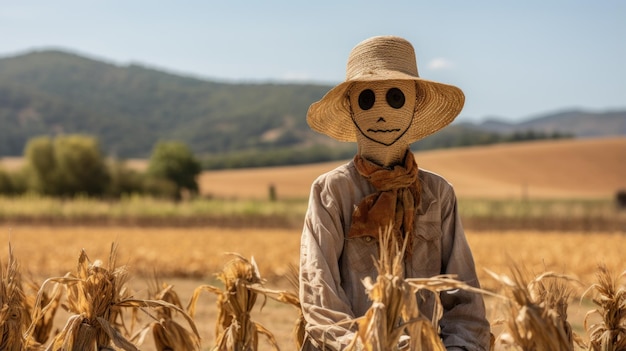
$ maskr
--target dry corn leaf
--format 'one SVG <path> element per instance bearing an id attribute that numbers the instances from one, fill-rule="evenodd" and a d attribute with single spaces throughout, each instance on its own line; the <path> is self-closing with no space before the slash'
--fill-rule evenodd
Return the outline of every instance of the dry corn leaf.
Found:
<path id="1" fill-rule="evenodd" d="M 150 296 L 153 300 L 165 302 L 177 307 L 174 309 L 163 306 L 158 306 L 154 308 L 155 316 L 146 312 L 154 321 L 146 325 L 135 334 L 131 340 L 136 340 L 138 345 L 142 345 L 148 332 L 151 331 L 157 351 L 173 350 L 182 351 L 192 351 L 199 350 L 200 344 L 200 340 L 197 334 L 186 329 L 173 318 L 180 313 L 184 315 L 181 301 L 171 285 L 160 283 L 155 274 L 154 285 L 150 287 Z M 196 330 L 195 324 L 192 320 L 192 317 L 187 314 L 192 330 Z"/>
<path id="2" fill-rule="evenodd" d="M 626 270 L 619 277 L 615 277 L 605 265 L 599 265 L 596 276 L 597 282 L 588 288 L 583 297 L 593 292 L 595 295 L 592 300 L 596 308 L 588 312 L 584 320 L 584 327 L 589 337 L 589 342 L 588 349 L 594 351 L 621 351 L 626 350 L 626 286 L 619 284 L 619 279 L 626 277 Z M 590 325 L 588 323 L 588 318 L 592 315 L 597 315 L 601 317 L 601 321 Z"/>
<path id="3" fill-rule="evenodd" d="M 277 343 L 271 332 L 261 325 L 251 320 L 250 313 L 254 306 L 259 294 L 266 298 L 262 285 L 263 281 L 260 276 L 258 268 L 253 258 L 249 261 L 244 257 L 235 253 L 228 253 L 233 259 L 227 262 L 221 272 L 216 275 L 225 287 L 221 289 L 208 285 L 204 285 L 195 289 L 188 308 L 189 313 L 192 317 L 195 313 L 195 306 L 202 291 L 210 292 L 217 295 L 218 319 L 216 326 L 216 344 L 213 350 L 218 351 L 258 351 L 258 334 L 264 335 L 274 350 L 279 350 Z"/>
<path id="4" fill-rule="evenodd" d="M 110 348 L 114 345 L 122 350 L 133 351 L 139 350 L 128 338 L 130 331 L 126 326 L 123 314 L 124 309 L 169 308 L 183 314 L 192 327 L 194 334 L 199 336 L 192 319 L 180 308 L 164 301 L 149 300 L 133 298 L 125 286 L 128 276 L 127 267 L 117 267 L 115 263 L 117 252 L 117 245 L 113 243 L 110 251 L 108 265 L 104 266 L 101 261 L 91 262 L 83 249 L 79 258 L 75 273 L 69 273 L 63 277 L 55 277 L 47 279 L 42 285 L 37 295 L 33 318 L 33 322 L 25 335 L 32 335 L 36 323 L 52 308 L 50 303 L 46 305 L 42 304 L 49 284 L 54 285 L 54 292 L 59 284 L 65 288 L 65 297 L 63 307 L 71 314 L 65 327 L 55 336 L 47 350 L 52 351 L 82 351 L 95 348 L 103 349 Z"/>
<path id="5" fill-rule="evenodd" d="M 487 270 L 489 274 L 502 284 L 507 294 L 505 312 L 507 316 L 503 321 L 507 328 L 498 338 L 500 343 L 512 347 L 517 347 L 524 351 L 539 350 L 574 351 L 574 343 L 582 344 L 581 340 L 573 331 L 567 320 L 566 312 L 571 291 L 569 284 L 578 281 L 570 276 L 548 272 L 536 276 L 529 280 L 518 266 L 511 265 L 511 276 L 500 275 Z"/>
<path id="6" fill-rule="evenodd" d="M 0 350 L 16 351 L 20 351 L 28 349 L 34 349 L 38 347 L 38 343 L 27 335 L 24 335 L 30 323 L 29 307 L 23 288 L 19 265 L 13 253 L 11 245 L 9 243 L 9 255 L 6 270 L 4 266 L 0 265 Z"/>

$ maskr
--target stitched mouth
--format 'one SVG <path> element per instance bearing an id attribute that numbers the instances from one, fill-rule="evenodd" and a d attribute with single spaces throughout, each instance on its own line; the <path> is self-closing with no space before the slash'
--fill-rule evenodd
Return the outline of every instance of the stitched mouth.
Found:
<path id="1" fill-rule="evenodd" d="M 389 129 L 371 129 L 371 128 L 367 130 L 368 132 L 379 133 L 386 133 L 395 132 L 399 132 L 400 130 L 399 128 Z"/>

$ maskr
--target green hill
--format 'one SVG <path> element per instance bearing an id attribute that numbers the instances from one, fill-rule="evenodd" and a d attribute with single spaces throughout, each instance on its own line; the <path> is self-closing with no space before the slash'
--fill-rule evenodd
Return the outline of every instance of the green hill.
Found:
<path id="1" fill-rule="evenodd" d="M 156 141 L 176 139 L 186 142 L 197 153 L 217 153 L 240 150 L 303 145 L 324 140 L 306 127 L 305 114 L 309 104 L 323 96 L 329 87 L 313 85 L 279 84 L 234 84 L 213 82 L 170 74 L 135 65 L 118 66 L 59 51 L 42 51 L 9 58 L 0 59 L 0 122 L 4 128 L 0 132 L 0 140 L 8 140 L 0 145 L 0 155 L 21 154 L 25 138 L 41 134 L 72 133 L 80 132 L 98 135 L 105 151 L 124 157 L 142 157 L 148 155 Z"/>
<path id="2" fill-rule="evenodd" d="M 62 51 L 47 50 L 30 52 L 10 57 L 0 58 L 0 156 L 20 156 L 28 140 L 33 136 L 82 133 L 97 136 L 106 154 L 123 158 L 140 158 L 149 156 L 156 142 L 163 140 L 178 140 L 187 144 L 212 167 L 227 167 L 305 163 L 346 157 L 354 152 L 355 145 L 336 142 L 311 130 L 306 124 L 305 115 L 309 105 L 323 96 L 331 87 L 317 84 L 239 83 L 217 82 L 169 73 L 137 65 L 119 65 Z M 500 130 L 489 129 L 486 125 L 458 124 L 415 144 L 415 149 L 423 149 L 491 143 L 512 140 Z M 527 130 L 529 125 L 521 124 L 517 126 L 506 125 L 508 134 Z M 581 120 L 580 124 L 598 126 L 593 113 L 586 113 L 587 119 Z M 534 134 L 520 137 L 542 138 L 550 135 L 541 134 L 541 126 L 534 124 Z M 626 120 L 626 111 L 618 112 L 617 123 Z M 576 131 L 569 129 L 568 135 L 577 135 Z"/>

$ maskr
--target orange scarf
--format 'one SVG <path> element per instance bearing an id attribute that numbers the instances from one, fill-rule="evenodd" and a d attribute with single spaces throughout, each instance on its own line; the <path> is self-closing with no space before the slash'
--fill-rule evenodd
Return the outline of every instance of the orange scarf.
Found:
<path id="1" fill-rule="evenodd" d="M 403 165 L 396 165 L 391 169 L 380 166 L 357 155 L 353 158 L 357 171 L 364 177 L 376 188 L 377 192 L 365 197 L 353 212 L 352 219 L 352 224 L 347 237 L 372 236 L 376 237 L 391 225 L 398 243 L 402 243 L 408 232 L 407 249 L 409 257 L 411 252 L 414 223 L 416 212 L 420 198 L 420 186 L 418 178 L 418 168 L 413 154 L 408 148 Z"/>

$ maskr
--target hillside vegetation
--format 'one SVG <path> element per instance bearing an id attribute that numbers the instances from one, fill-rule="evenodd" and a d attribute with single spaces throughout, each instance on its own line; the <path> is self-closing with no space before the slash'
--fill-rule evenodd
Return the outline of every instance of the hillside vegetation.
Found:
<path id="1" fill-rule="evenodd" d="M 343 159 L 354 152 L 354 145 L 336 142 L 311 130 L 306 123 L 305 115 L 310 104 L 320 99 L 331 87 L 317 84 L 257 83 L 220 82 L 169 73 L 138 65 L 119 65 L 62 51 L 35 51 L 0 59 L 0 156 L 21 156 L 28 140 L 39 135 L 84 134 L 94 136 L 100 141 L 104 154 L 119 158 L 147 158 L 158 141 L 174 140 L 186 143 L 203 161 L 205 168 L 225 168 L 309 163 Z M 494 129 L 494 123 L 484 124 L 459 123 L 415 144 L 415 150 L 570 136 L 626 135 L 626 111 L 591 112 L 574 110 L 541 116 L 517 125 L 501 123 Z"/>
<path id="2" fill-rule="evenodd" d="M 4 140 L 0 154 L 9 155 L 21 155 L 25 139 L 39 134 L 62 133 L 87 133 L 99 137 L 106 152 L 125 157 L 146 157 L 155 143 L 163 138 L 185 141 L 198 153 L 220 152 L 253 148 L 263 148 L 299 144 L 303 140 L 314 140 L 317 136 L 307 128 L 304 115 L 309 104 L 322 96 L 329 87 L 301 84 L 241 84 L 221 83 L 170 74 L 136 65 L 122 67 L 59 51 L 43 51 L 0 60 L 0 122 L 4 127 L 0 133 L 0 140 Z"/>

